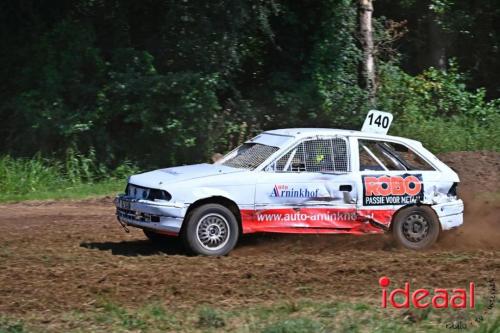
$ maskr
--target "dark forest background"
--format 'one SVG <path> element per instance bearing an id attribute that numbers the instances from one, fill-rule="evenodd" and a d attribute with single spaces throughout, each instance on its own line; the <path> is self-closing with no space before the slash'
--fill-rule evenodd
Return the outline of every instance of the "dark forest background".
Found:
<path id="1" fill-rule="evenodd" d="M 375 102 L 370 101 L 360 81 L 361 54 L 358 21 L 358 2 L 345 0 L 303 1 L 215 0 L 211 1 L 53 0 L 2 1 L 0 5 L 0 77 L 0 154 L 12 158 L 47 158 L 64 161 L 69 158 L 90 160 L 96 169 L 114 168 L 129 162 L 144 168 L 205 161 L 215 152 L 224 152 L 263 129 L 314 126 L 358 129 L 370 107 L 395 113 L 395 121 L 390 133 L 418 139 L 435 151 L 488 149 L 499 150 L 500 66 L 500 8 L 498 0 L 374 0 L 374 39 L 378 89 Z"/>

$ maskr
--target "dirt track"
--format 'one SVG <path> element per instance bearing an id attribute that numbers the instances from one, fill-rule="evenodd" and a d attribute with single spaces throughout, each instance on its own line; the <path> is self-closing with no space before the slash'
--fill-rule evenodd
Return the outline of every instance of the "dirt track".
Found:
<path id="1" fill-rule="evenodd" d="M 387 236 L 290 236 L 278 235 L 245 237 L 230 256 L 222 258 L 186 257 L 176 241 L 162 248 L 152 246 L 138 229 L 126 234 L 116 222 L 111 198 L 81 201 L 33 202 L 1 205 L 0 230 L 0 313 L 16 314 L 43 313 L 53 315 L 72 309 L 87 309 L 100 300 L 104 299 L 130 306 L 145 301 L 161 301 L 171 307 L 189 307 L 194 304 L 209 303 L 222 307 L 229 307 L 305 297 L 321 299 L 363 297 L 378 302 L 379 293 L 378 278 L 387 274 L 399 287 L 406 279 L 419 286 L 434 287 L 462 287 L 473 281 L 480 282 L 487 278 L 500 279 L 500 195 L 493 197 L 480 193 L 475 185 L 474 192 L 466 191 L 468 179 L 464 174 L 464 184 L 460 187 L 466 203 L 466 222 L 462 229 L 446 234 L 432 250 L 420 253 L 395 249 Z M 478 171 L 496 177 L 498 164 L 488 164 Z M 460 161 L 464 156 L 450 156 Z"/>

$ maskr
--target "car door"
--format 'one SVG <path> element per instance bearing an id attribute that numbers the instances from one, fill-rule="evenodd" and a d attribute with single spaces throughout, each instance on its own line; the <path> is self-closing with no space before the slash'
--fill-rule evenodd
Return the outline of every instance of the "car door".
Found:
<path id="1" fill-rule="evenodd" d="M 330 232 L 351 229 L 357 224 L 356 215 L 356 179 L 350 171 L 350 147 L 348 138 L 337 136 L 335 137 L 315 137 L 302 140 L 281 155 L 265 169 L 258 173 L 256 181 L 254 230 L 263 231 L 296 232 L 312 233 L 317 232 Z"/>
<path id="2" fill-rule="evenodd" d="M 424 185 L 429 186 L 437 173 L 434 168 L 411 149 L 401 143 L 387 140 L 379 140 L 366 138 L 358 138 L 358 166 L 354 166 L 359 170 L 358 186 L 361 190 L 358 194 L 358 214 L 367 217 L 376 226 L 384 228 L 390 224 L 394 212 L 403 206 L 414 204 L 424 199 Z"/>

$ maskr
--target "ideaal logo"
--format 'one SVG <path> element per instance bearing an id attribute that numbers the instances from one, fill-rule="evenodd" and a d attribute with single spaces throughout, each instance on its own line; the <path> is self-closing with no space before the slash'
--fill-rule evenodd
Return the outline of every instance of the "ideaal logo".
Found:
<path id="1" fill-rule="evenodd" d="M 362 176 L 364 192 L 363 193 L 363 203 L 365 206 L 376 205 L 399 205 L 415 203 L 423 199 L 423 191 L 422 174 L 406 175 L 394 176 L 378 175 Z"/>
<path id="2" fill-rule="evenodd" d="M 438 308 L 474 308 L 475 306 L 475 286 L 474 282 L 470 282 L 468 288 L 455 288 L 451 290 L 441 288 L 437 288 L 432 291 L 422 288 L 411 291 L 410 283 L 406 282 L 403 288 L 399 288 L 393 289 L 389 294 L 387 288 L 391 282 L 389 278 L 384 276 L 379 279 L 379 284 L 382 288 L 382 307 L 387 309 L 388 303 L 395 308 L 409 308 L 411 303 L 415 308 L 422 309 L 429 307 Z M 395 298 L 399 296 L 402 300 L 401 302 L 397 302 Z"/>
<path id="3" fill-rule="evenodd" d="M 304 198 L 319 197 L 319 190 L 318 188 L 314 190 L 310 190 L 306 188 L 299 188 L 297 189 L 293 188 L 289 188 L 288 185 L 275 185 L 273 190 L 270 195 L 272 197 L 296 198 Z"/>
<path id="4" fill-rule="evenodd" d="M 468 329 L 483 322 L 487 315 L 491 313 L 495 306 L 496 300 L 496 287 L 495 280 L 490 278 L 486 278 L 486 288 L 488 292 L 486 296 L 486 301 L 482 310 L 476 310 L 476 282 L 471 282 L 464 288 L 456 288 L 450 289 L 440 288 L 436 288 L 432 290 L 423 288 L 413 290 L 408 282 L 405 283 L 403 288 L 395 288 L 388 291 L 391 281 L 388 277 L 384 276 L 379 279 L 379 285 L 382 289 L 381 302 L 381 307 L 384 308 L 392 307 L 396 309 L 408 309 L 412 307 L 416 309 L 424 309 L 428 308 L 441 309 L 453 309 L 452 315 L 445 320 L 445 327 L 449 329 Z M 443 315 L 449 316 L 451 312 L 443 312 Z"/>

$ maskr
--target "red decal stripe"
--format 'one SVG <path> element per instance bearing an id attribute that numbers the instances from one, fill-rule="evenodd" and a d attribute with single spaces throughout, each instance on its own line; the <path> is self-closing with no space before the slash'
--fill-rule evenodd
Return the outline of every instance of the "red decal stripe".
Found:
<path id="1" fill-rule="evenodd" d="M 343 209 L 335 208 L 282 208 L 280 209 L 251 210 L 249 209 L 241 210 L 243 233 L 268 232 L 293 233 L 301 233 L 305 234 L 314 233 L 349 233 L 353 234 L 372 233 L 379 233 L 384 230 L 374 225 L 369 221 L 374 221 L 378 224 L 389 226 L 395 210 L 383 210 L 367 209 L 359 210 L 348 208 Z"/>

